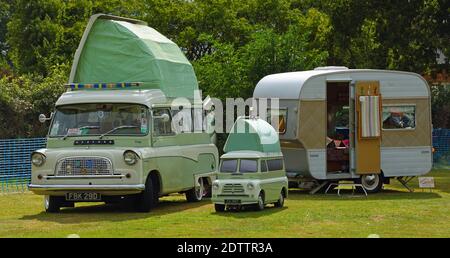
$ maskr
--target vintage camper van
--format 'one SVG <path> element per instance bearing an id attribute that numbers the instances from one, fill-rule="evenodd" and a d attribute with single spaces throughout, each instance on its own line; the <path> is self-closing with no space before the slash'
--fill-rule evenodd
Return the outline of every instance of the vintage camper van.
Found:
<path id="1" fill-rule="evenodd" d="M 73 206 L 75 202 L 113 202 L 125 199 L 133 200 L 138 211 L 148 211 L 157 204 L 159 197 L 173 193 L 185 193 L 188 201 L 200 201 L 210 189 L 219 161 L 217 148 L 211 142 L 211 136 L 201 131 L 192 132 L 193 127 L 202 128 L 195 119 L 191 124 L 190 119 L 176 121 L 182 130 L 175 130 L 173 121 L 179 111 L 190 117 L 196 114 L 202 116 L 202 105 L 193 104 L 190 108 L 174 108 L 173 100 L 183 96 L 192 104 L 198 85 L 192 66 L 174 43 L 141 21 L 99 14 L 91 18 L 75 56 L 67 90 L 57 101 L 51 117 L 40 116 L 41 121 L 51 120 L 46 148 L 32 153 L 32 177 L 29 189 L 37 194 L 45 195 L 45 211 L 55 212 L 66 206 Z"/>
<path id="2" fill-rule="evenodd" d="M 288 194 L 288 181 L 284 167 L 283 156 L 281 152 L 277 133 L 271 125 L 262 119 L 239 117 L 231 131 L 224 147 L 225 154 L 221 158 L 218 177 L 213 183 L 212 201 L 215 205 L 215 211 L 221 212 L 228 208 L 240 208 L 243 206 L 251 205 L 260 210 L 264 209 L 265 205 L 272 203 L 277 207 L 283 207 L 284 201 Z"/>
<path id="3" fill-rule="evenodd" d="M 286 164 L 286 169 L 291 186 L 312 189 L 314 192 L 326 186 L 329 181 L 353 180 L 361 184 L 370 193 L 381 191 L 383 183 L 388 183 L 390 179 L 396 178 L 405 185 L 410 178 L 428 173 L 432 167 L 432 132 L 430 98 L 430 89 L 425 80 L 418 74 L 396 71 L 359 69 L 349 69 L 345 67 L 324 67 L 313 70 L 269 75 L 260 80 L 254 91 L 254 99 L 279 98 L 279 110 L 268 110 L 268 114 L 279 115 L 279 131 L 282 150 Z"/>

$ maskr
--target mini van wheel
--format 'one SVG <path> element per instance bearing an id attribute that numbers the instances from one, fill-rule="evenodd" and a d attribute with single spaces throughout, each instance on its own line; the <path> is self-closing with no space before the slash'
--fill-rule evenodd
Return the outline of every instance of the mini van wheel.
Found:
<path id="1" fill-rule="evenodd" d="M 57 196 L 51 196 L 45 195 L 44 198 L 44 205 L 45 211 L 51 213 L 55 213 L 59 212 L 62 205 L 61 197 Z"/>
<path id="2" fill-rule="evenodd" d="M 265 206 L 264 201 L 264 194 L 261 192 L 258 197 L 258 202 L 256 206 L 256 209 L 259 211 L 263 210 Z"/>
<path id="3" fill-rule="evenodd" d="M 280 195 L 278 201 L 275 203 L 274 204 L 275 207 L 282 208 L 284 205 L 284 195 L 282 190 L 280 193 Z"/>
<path id="4" fill-rule="evenodd" d="M 215 204 L 214 207 L 215 207 L 215 211 L 218 212 L 224 212 L 225 210 L 225 205 L 221 204 Z"/>
<path id="5" fill-rule="evenodd" d="M 201 201 L 203 197 L 205 192 L 205 188 L 204 183 L 202 178 L 199 178 L 198 180 L 199 186 L 200 187 L 195 187 L 191 189 L 185 193 L 187 201 L 190 202 L 197 202 Z"/>

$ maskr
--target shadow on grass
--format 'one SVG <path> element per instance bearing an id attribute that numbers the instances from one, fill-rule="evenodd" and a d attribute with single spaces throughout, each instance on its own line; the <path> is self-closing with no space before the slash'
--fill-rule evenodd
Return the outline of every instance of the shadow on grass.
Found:
<path id="1" fill-rule="evenodd" d="M 72 208 L 62 208 L 59 213 L 47 213 L 43 211 L 40 213 L 32 215 L 26 215 L 19 219 L 22 220 L 35 220 L 60 223 L 63 224 L 76 224 L 82 222 L 110 221 L 115 222 L 149 218 L 154 217 L 159 217 L 168 214 L 175 213 L 191 209 L 199 208 L 199 207 L 210 204 L 209 200 L 193 203 L 189 203 L 184 200 L 161 200 L 157 206 L 148 213 L 141 213 L 135 211 L 130 203 L 124 202 L 106 205 L 104 204 L 95 204 Z"/>
<path id="2" fill-rule="evenodd" d="M 352 195 L 352 190 L 343 189 L 340 191 L 341 195 L 337 195 L 337 191 L 335 190 L 329 191 L 328 194 L 321 193 L 317 193 L 312 195 L 307 191 L 295 189 L 289 189 L 289 199 L 294 200 L 330 200 L 347 201 L 351 201 L 356 199 L 361 200 L 416 200 L 433 199 L 437 199 L 442 198 L 438 193 L 434 192 L 423 192 L 420 190 L 415 190 L 415 192 L 408 192 L 391 189 L 386 189 L 379 193 L 370 194 L 366 197 L 364 193 L 360 193 L 356 192 Z"/>
<path id="3" fill-rule="evenodd" d="M 250 208 L 252 207 L 245 207 L 244 209 L 240 210 L 229 210 L 222 212 L 212 212 L 211 215 L 225 217 L 230 217 L 246 219 L 251 218 L 257 218 L 265 216 L 268 216 L 282 211 L 287 209 L 288 207 L 279 208 L 271 205 L 267 205 L 264 210 L 260 211 L 255 211 L 257 210 Z"/>

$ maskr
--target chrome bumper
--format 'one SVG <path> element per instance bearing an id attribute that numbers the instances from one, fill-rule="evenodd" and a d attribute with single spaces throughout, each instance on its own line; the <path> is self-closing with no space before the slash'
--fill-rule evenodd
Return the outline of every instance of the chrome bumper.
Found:
<path id="1" fill-rule="evenodd" d="M 145 184 L 129 185 L 41 185 L 32 184 L 28 185 L 30 191 L 37 190 L 46 191 L 44 190 L 53 191 L 84 191 L 82 190 L 90 191 L 141 191 L 145 189 Z"/>

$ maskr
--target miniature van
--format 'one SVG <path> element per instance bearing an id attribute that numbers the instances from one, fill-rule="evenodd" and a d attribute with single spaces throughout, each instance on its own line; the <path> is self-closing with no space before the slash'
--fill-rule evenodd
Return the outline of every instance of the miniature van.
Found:
<path id="1" fill-rule="evenodd" d="M 173 107 L 173 100 L 182 96 L 192 103 L 198 84 L 192 67 L 177 45 L 141 21 L 119 17 L 97 14 L 91 18 L 75 55 L 67 91 L 57 100 L 54 113 L 48 118 L 44 115 L 40 115 L 40 122 L 51 121 L 46 148 L 38 150 L 32 154 L 32 177 L 29 189 L 37 194 L 45 196 L 44 203 L 46 212 L 58 212 L 61 207 L 73 207 L 76 202 L 103 202 L 110 203 L 125 200 L 132 201 L 138 211 L 147 212 L 157 204 L 159 197 L 174 193 L 185 193 L 188 201 L 198 201 L 211 193 L 211 186 L 215 176 L 219 161 L 217 148 L 211 141 L 211 136 L 203 131 L 193 131 L 192 127 L 201 128 L 197 121 L 181 120 L 176 123 L 184 130 L 174 130 L 174 119 L 181 109 Z M 190 116 L 203 115 L 202 105 L 194 105 L 181 111 Z"/>
<path id="2" fill-rule="evenodd" d="M 292 187 L 310 189 L 312 193 L 325 189 L 328 184 L 334 181 L 351 180 L 360 185 L 370 194 L 382 190 L 384 184 L 396 178 L 406 187 L 411 178 L 428 173 L 432 167 L 432 135 L 430 87 L 420 75 L 408 72 L 364 69 L 349 69 L 345 67 L 320 67 L 315 70 L 268 75 L 259 81 L 254 91 L 253 97 L 257 103 L 270 98 L 278 99 L 279 107 L 268 110 L 267 114 L 275 114 L 279 116 L 279 131 L 282 151 L 285 158 L 287 174 Z"/>
<path id="3" fill-rule="evenodd" d="M 228 208 L 238 208 L 249 205 L 253 206 L 258 210 L 263 210 L 266 204 L 272 203 L 277 207 L 283 207 L 285 198 L 288 196 L 288 180 L 285 173 L 283 156 L 281 152 L 277 134 L 272 126 L 264 120 L 256 118 L 252 118 L 246 119 L 242 117 L 238 118 L 229 135 L 224 147 L 225 154 L 221 156 L 221 160 L 217 179 L 213 183 L 212 201 L 217 212 L 222 212 Z M 243 128 L 243 132 L 238 132 L 238 128 Z"/>

